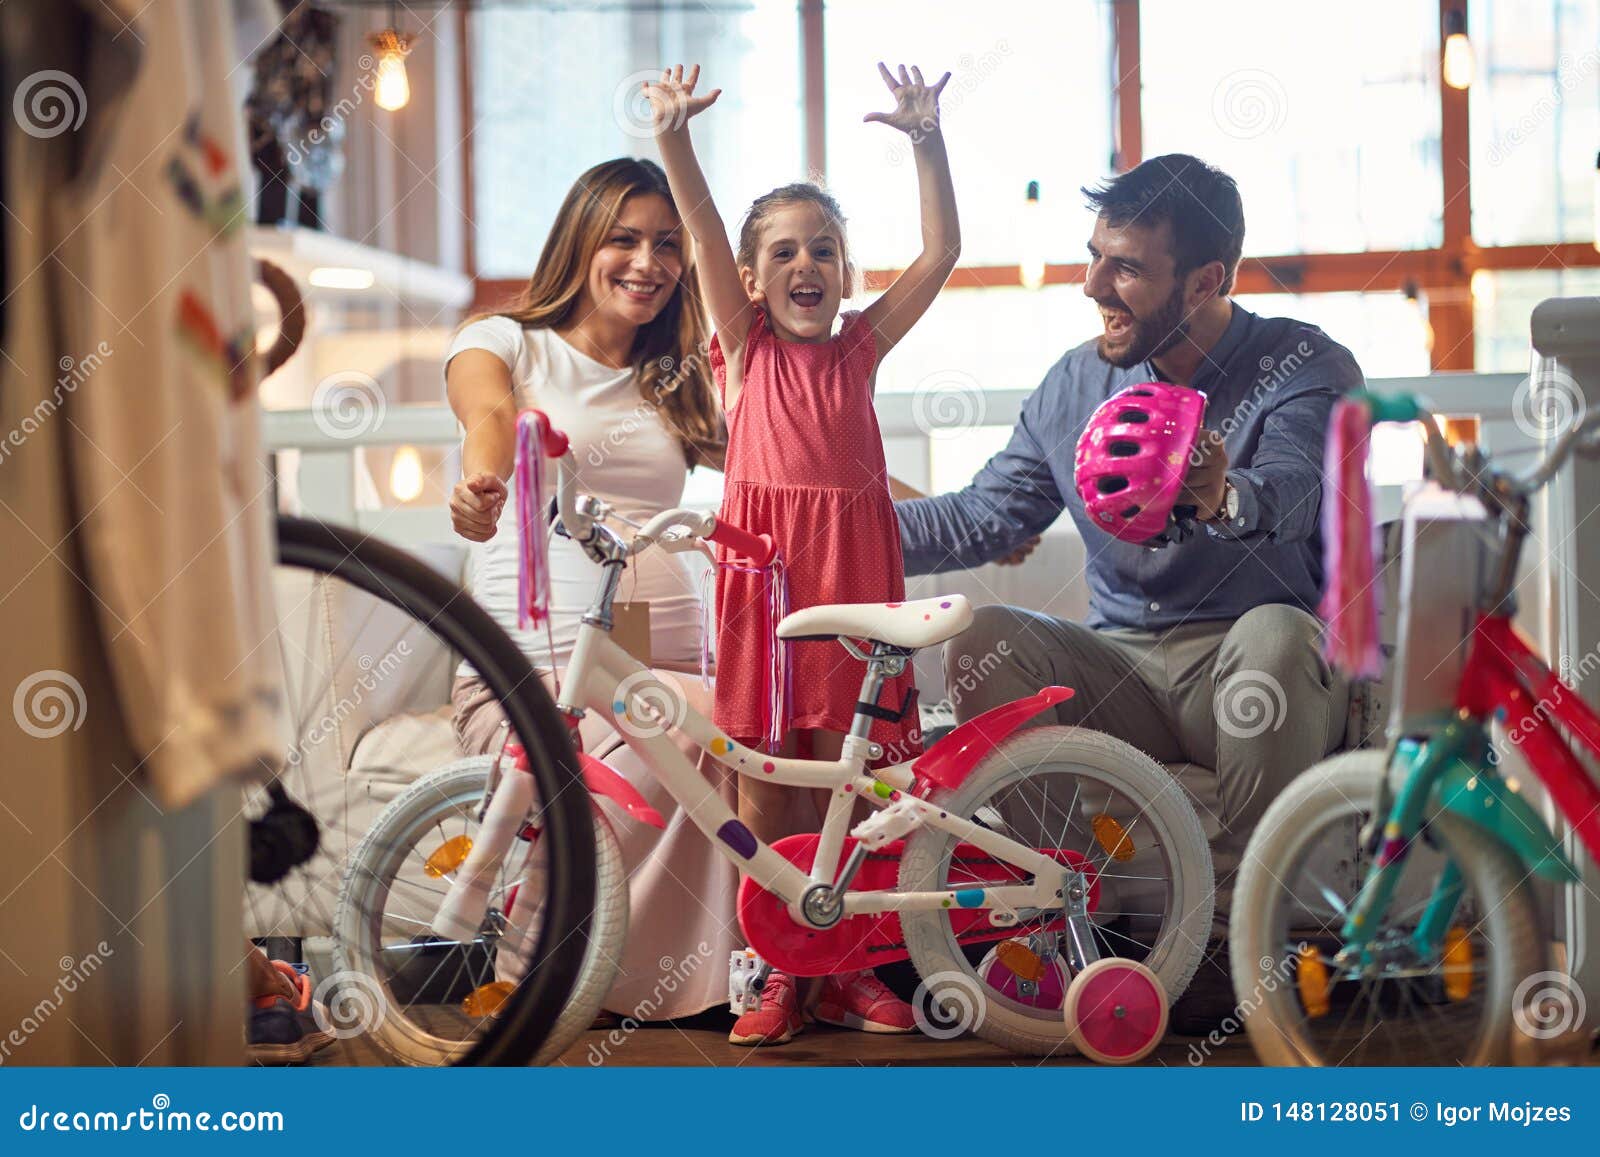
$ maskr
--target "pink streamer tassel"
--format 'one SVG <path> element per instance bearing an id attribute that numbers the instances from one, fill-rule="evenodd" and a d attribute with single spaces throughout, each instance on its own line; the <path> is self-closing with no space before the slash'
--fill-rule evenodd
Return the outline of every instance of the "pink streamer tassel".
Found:
<path id="1" fill-rule="evenodd" d="M 526 630 L 547 620 L 550 588 L 547 529 L 543 523 L 546 501 L 541 446 L 546 427 L 544 416 L 536 411 L 525 411 L 518 418 L 515 451 L 514 481 L 516 489 L 516 517 L 520 537 L 517 610 L 519 628 Z"/>
<path id="2" fill-rule="evenodd" d="M 1371 415 L 1367 403 L 1344 398 L 1336 404 L 1331 418 L 1325 465 L 1325 488 L 1322 513 L 1325 556 L 1326 588 L 1319 612 L 1326 623 L 1325 652 L 1332 665 L 1354 678 L 1377 678 L 1381 673 L 1373 517 L 1371 488 L 1367 476 Z"/>
<path id="3" fill-rule="evenodd" d="M 763 688 L 763 712 L 766 722 L 764 744 L 769 754 L 780 751 L 792 717 L 792 657 L 789 644 L 776 636 L 777 625 L 790 611 L 790 592 L 782 556 L 778 553 L 767 566 L 759 568 L 724 562 L 717 564 L 725 569 L 761 576 L 762 666 L 765 673 Z M 702 669 L 704 673 L 706 659 L 702 657 Z"/>

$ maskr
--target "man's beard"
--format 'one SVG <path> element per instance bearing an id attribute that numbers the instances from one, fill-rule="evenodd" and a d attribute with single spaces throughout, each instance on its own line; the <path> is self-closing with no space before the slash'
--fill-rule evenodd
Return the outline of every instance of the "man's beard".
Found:
<path id="1" fill-rule="evenodd" d="M 1134 318 L 1121 352 L 1113 353 L 1108 348 L 1106 335 L 1102 335 L 1097 345 L 1099 356 L 1105 361 L 1118 368 L 1130 368 L 1162 354 L 1174 346 L 1188 332 L 1184 310 L 1183 289 L 1181 282 L 1155 314 L 1148 318 Z"/>

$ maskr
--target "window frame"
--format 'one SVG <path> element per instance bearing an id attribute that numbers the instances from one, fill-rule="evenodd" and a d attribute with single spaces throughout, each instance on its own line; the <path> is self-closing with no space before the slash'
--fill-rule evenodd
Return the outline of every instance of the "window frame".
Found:
<path id="1" fill-rule="evenodd" d="M 1431 249 L 1299 254 L 1244 258 L 1235 284 L 1238 293 L 1403 292 L 1412 286 L 1424 298 L 1434 338 L 1430 359 L 1433 371 L 1470 371 L 1476 367 L 1471 279 L 1474 272 L 1600 267 L 1600 249 L 1584 242 L 1479 247 L 1471 235 L 1471 165 L 1468 108 L 1470 92 L 1440 83 L 1443 235 L 1441 246 Z M 1140 0 L 1109 0 L 1114 55 L 1112 84 L 1113 172 L 1125 172 L 1142 161 L 1142 118 L 1140 72 Z M 797 28 L 800 44 L 805 158 L 808 170 L 823 176 L 827 173 L 824 0 L 797 0 Z M 1022 284 L 1020 265 L 961 265 L 953 272 L 946 289 L 957 291 Z M 475 283 L 474 308 L 488 308 L 520 289 L 524 280 L 477 277 L 475 229 L 468 227 L 467 268 Z M 471 125 L 473 104 L 469 8 L 459 8 L 463 119 Z M 1087 271 L 1084 263 L 1047 264 L 1045 284 L 1082 284 Z M 1468 19 L 1467 0 L 1438 0 L 1438 55 L 1441 66 L 1446 22 L 1452 13 Z M 472 219 L 474 200 L 473 134 L 469 132 L 461 150 L 466 186 L 466 214 Z M 867 289 L 885 289 L 900 270 L 873 269 L 863 272 Z"/>

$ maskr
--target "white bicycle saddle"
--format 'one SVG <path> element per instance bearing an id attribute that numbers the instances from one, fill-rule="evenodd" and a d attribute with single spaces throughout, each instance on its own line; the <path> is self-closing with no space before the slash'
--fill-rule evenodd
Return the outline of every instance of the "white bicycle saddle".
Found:
<path id="1" fill-rule="evenodd" d="M 777 626 L 777 637 L 790 639 L 849 637 L 871 639 L 899 648 L 919 649 L 940 643 L 963 632 L 972 622 L 974 612 L 966 596 L 955 594 L 906 602 L 821 605 L 800 610 L 785 617 Z"/>

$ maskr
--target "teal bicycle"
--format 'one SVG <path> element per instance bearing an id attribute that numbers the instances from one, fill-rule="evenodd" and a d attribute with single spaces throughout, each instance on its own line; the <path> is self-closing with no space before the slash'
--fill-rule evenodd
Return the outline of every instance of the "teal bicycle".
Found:
<path id="1" fill-rule="evenodd" d="M 1475 447 L 1452 449 L 1432 414 L 1414 398 L 1364 399 L 1373 421 L 1422 422 L 1433 482 L 1407 500 L 1395 690 L 1387 750 L 1343 753 L 1309 769 L 1269 808 L 1249 843 L 1235 893 L 1230 946 L 1232 976 L 1251 1041 L 1264 1063 L 1285 1065 L 1506 1063 L 1517 1032 L 1534 1038 L 1581 1030 L 1580 999 L 1549 966 L 1546 934 L 1532 882 L 1571 884 L 1579 873 L 1514 776 L 1502 768 L 1494 727 L 1518 750 L 1591 856 L 1600 858 L 1600 788 L 1582 767 L 1567 738 L 1600 759 L 1600 717 L 1557 677 L 1513 625 L 1517 571 L 1528 535 L 1531 500 L 1573 453 L 1600 453 L 1600 414 L 1567 430 L 1534 469 L 1518 474 L 1499 468 Z"/>

